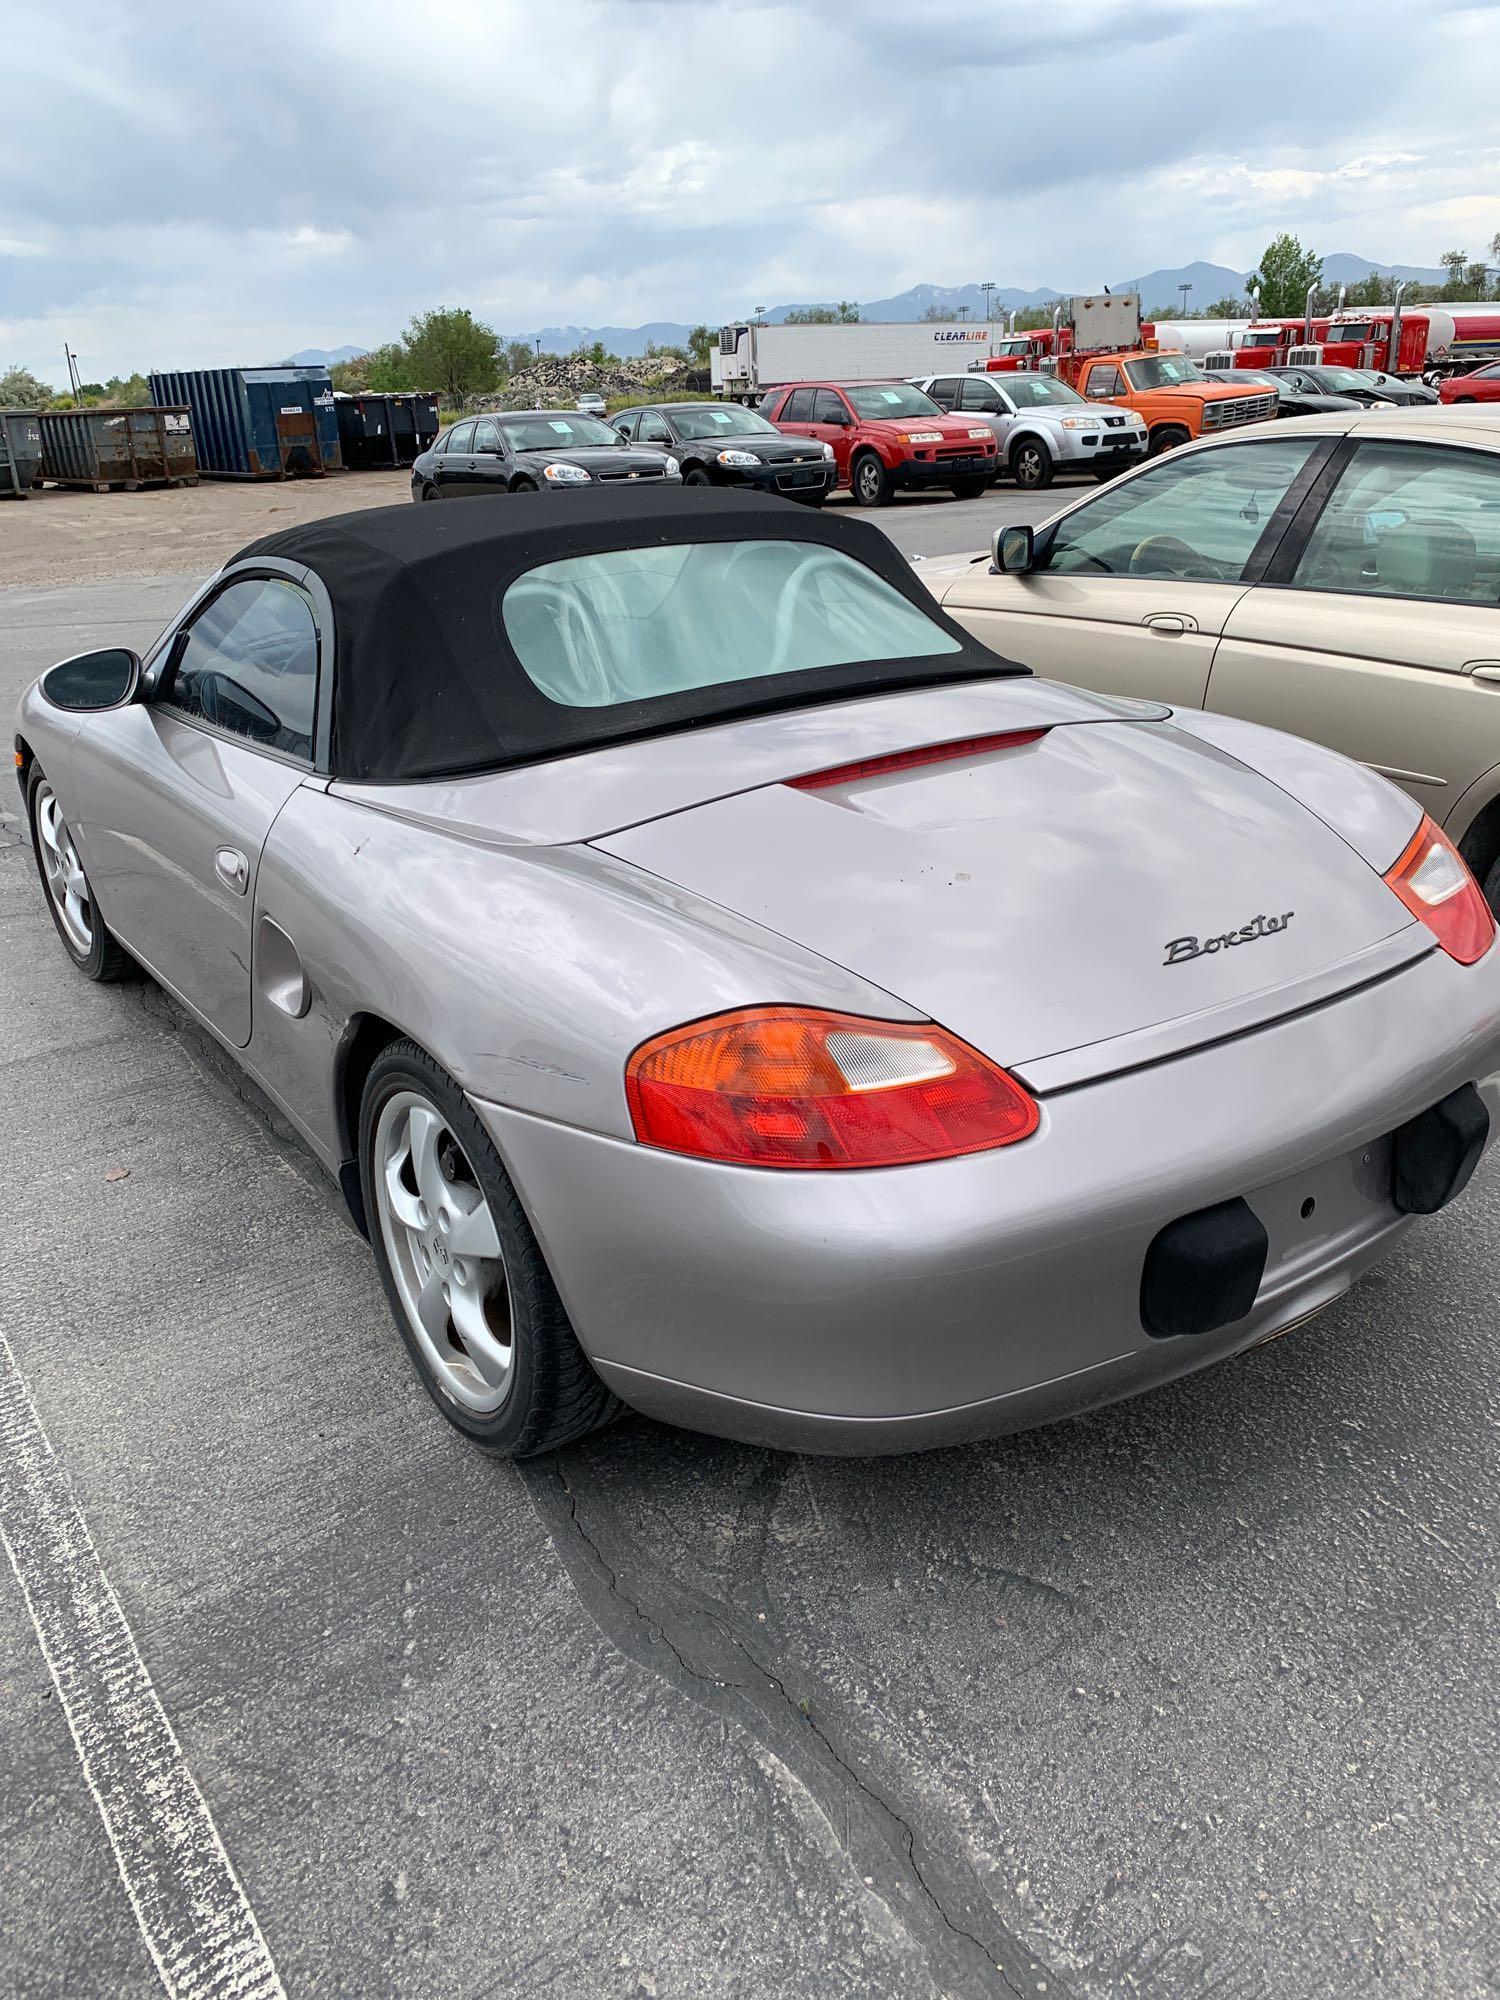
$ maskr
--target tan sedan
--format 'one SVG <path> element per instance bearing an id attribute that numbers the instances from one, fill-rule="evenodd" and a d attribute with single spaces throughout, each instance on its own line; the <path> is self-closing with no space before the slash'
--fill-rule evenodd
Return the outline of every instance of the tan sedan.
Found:
<path id="1" fill-rule="evenodd" d="M 1054 679 L 1243 717 L 1325 743 L 1383 773 L 1408 790 L 1462 847 L 1494 907 L 1500 908 L 1500 410 L 1477 406 L 1314 416 L 1181 449 L 1062 511 L 1042 526 L 1000 529 L 990 556 L 923 564 L 917 572 L 954 618 L 999 653 Z"/>

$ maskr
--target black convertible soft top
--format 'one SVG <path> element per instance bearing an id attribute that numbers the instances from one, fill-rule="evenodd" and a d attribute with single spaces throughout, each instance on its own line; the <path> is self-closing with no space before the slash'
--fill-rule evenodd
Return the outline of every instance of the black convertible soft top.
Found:
<path id="1" fill-rule="evenodd" d="M 562 755 L 635 736 L 805 703 L 922 684 L 1027 672 L 989 653 L 943 613 L 884 534 L 868 522 L 832 517 L 774 496 L 696 488 L 686 491 L 594 491 L 520 498 L 509 495 L 371 509 L 290 527 L 247 546 L 235 561 L 269 556 L 306 566 L 320 579 L 332 603 L 335 621 L 332 771 L 348 780 L 390 782 L 485 771 Z M 867 565 L 930 618 L 946 649 L 927 658 L 864 662 L 731 681 L 602 708 L 575 707 L 552 701 L 536 686 L 510 647 L 498 611 L 501 595 L 517 577 L 541 563 L 621 548 L 764 538 L 829 546 Z"/>

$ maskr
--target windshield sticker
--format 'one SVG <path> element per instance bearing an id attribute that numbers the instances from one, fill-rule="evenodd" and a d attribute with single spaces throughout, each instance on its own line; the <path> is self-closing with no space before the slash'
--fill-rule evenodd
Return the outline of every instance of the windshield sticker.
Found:
<path id="1" fill-rule="evenodd" d="M 712 421 L 718 424 L 729 424 L 732 420 L 727 412 L 719 411 L 715 411 L 710 413 Z"/>
<path id="2" fill-rule="evenodd" d="M 562 420 L 549 420 L 550 428 L 564 436 L 572 435 L 573 428 L 571 424 Z"/>
<path id="3" fill-rule="evenodd" d="M 883 390 L 881 394 L 884 401 L 889 404 L 898 404 L 901 400 L 901 395 L 899 391 L 893 390 Z"/>

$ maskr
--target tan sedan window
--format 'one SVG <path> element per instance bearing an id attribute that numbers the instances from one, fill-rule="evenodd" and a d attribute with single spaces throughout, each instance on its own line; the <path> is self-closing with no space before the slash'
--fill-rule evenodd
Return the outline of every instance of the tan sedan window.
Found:
<path id="1" fill-rule="evenodd" d="M 1049 574 L 1082 573 L 1237 582 L 1276 509 L 1314 451 L 1325 442 L 1317 436 L 1299 436 L 1229 445 L 1180 458 L 1173 456 L 1074 510 L 1060 522 L 1046 567 Z"/>
<path id="2" fill-rule="evenodd" d="M 1429 444 L 1362 443 L 1310 536 L 1291 583 L 1297 588 L 1466 603 L 1500 604 L 1500 455 Z"/>

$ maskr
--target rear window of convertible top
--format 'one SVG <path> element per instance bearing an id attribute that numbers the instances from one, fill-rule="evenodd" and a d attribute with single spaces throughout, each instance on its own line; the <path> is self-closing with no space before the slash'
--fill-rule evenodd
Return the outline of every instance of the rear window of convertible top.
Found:
<path id="1" fill-rule="evenodd" d="M 504 633 L 529 678 L 548 700 L 573 708 L 602 708 L 786 673 L 870 662 L 933 657 L 962 651 L 960 644 L 870 568 L 828 546 L 769 538 L 639 547 L 572 557 L 540 565 L 511 582 L 500 602 Z"/>

